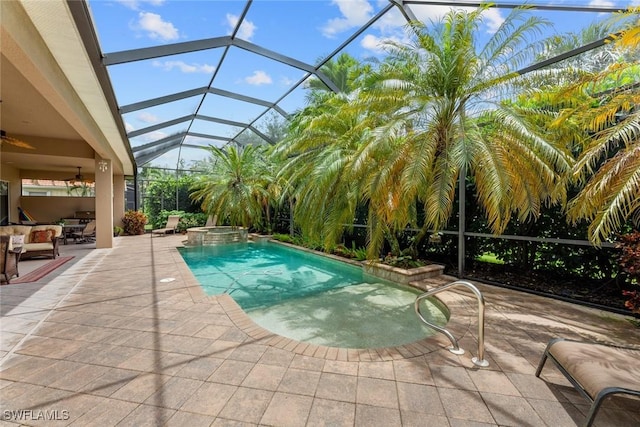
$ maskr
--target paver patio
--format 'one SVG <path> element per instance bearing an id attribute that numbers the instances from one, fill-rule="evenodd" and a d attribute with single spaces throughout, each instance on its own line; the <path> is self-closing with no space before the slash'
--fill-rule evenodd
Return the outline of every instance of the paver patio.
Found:
<path id="1" fill-rule="evenodd" d="M 442 294 L 452 310 L 450 326 L 467 352 L 460 357 L 449 353 L 444 337 L 432 337 L 421 342 L 392 349 L 348 350 L 304 344 L 271 334 L 253 323 L 228 296 L 206 297 L 176 249 L 184 238 L 179 235 L 151 239 L 150 235 L 118 237 L 113 249 L 86 250 L 72 262 L 41 282 L 1 286 L 0 425 L 149 426 L 269 425 L 282 426 L 573 426 L 582 424 L 589 405 L 551 364 L 547 364 L 540 380 L 533 375 L 548 339 L 558 336 L 636 345 L 640 342 L 640 331 L 619 315 L 480 284 L 486 299 L 486 357 L 491 366 L 477 369 L 470 360 L 477 352 L 477 305 L 472 295 L 459 290 Z M 640 400 L 615 398 L 605 402 L 595 426 L 640 426 Z"/>

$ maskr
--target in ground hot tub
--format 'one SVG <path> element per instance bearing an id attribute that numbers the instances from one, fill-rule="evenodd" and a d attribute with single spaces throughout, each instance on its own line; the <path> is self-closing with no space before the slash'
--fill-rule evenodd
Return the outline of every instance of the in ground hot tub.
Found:
<path id="1" fill-rule="evenodd" d="M 187 229 L 187 246 L 207 246 L 230 243 L 243 242 L 247 242 L 248 238 L 248 230 L 242 227 L 220 226 L 212 226 L 208 227 L 197 227 Z"/>

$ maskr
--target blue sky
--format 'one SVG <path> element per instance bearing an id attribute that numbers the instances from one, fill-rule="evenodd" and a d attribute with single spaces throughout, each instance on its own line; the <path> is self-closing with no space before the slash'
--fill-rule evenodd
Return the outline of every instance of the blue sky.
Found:
<path id="1" fill-rule="evenodd" d="M 224 49 L 215 49 L 112 66 L 108 69 L 119 106 L 208 85 L 216 68 L 218 70 L 212 87 L 272 102 L 277 100 L 304 76 L 303 71 L 237 48 L 230 48 L 222 65 L 218 68 Z M 137 0 L 91 0 L 89 4 L 95 21 L 102 51 L 106 53 L 230 35 L 245 6 L 245 1 L 203 0 L 197 1 Z M 238 38 L 312 65 L 332 52 L 358 29 L 389 3 L 385 0 L 289 0 L 283 1 L 255 0 L 237 34 Z M 406 39 L 403 31 L 404 19 L 394 8 L 343 50 L 358 58 L 382 57 L 381 42 L 387 40 L 402 41 Z M 126 114 L 123 118 L 128 132 L 194 113 L 203 99 L 199 96 Z M 240 122 L 250 122 L 265 110 L 261 107 L 208 93 L 198 113 Z M 554 32 L 578 31 L 582 27 L 605 16 L 598 13 L 536 12 L 555 23 Z M 479 37 L 489 36 L 501 23 L 510 10 L 494 8 L 486 11 Z M 173 133 L 187 130 L 188 122 L 147 133 L 132 139 L 133 147 L 157 140 Z M 189 131 L 204 133 L 211 132 L 223 137 L 233 136 L 236 128 L 209 122 L 196 121 Z M 443 6 L 412 6 L 412 10 L 422 21 L 436 20 L 449 10 Z M 300 87 L 278 105 L 290 113 L 303 106 L 305 91 Z M 171 152 L 154 161 L 155 165 L 175 167 L 178 152 Z M 628 5 L 629 2 L 594 0 L 593 5 Z M 191 138 L 189 144 L 206 145 L 214 141 Z M 189 157 L 201 157 L 200 150 L 187 150 Z M 575 0 L 566 0 L 552 3 L 584 4 Z M 551 3 L 545 0 L 537 4 Z"/>

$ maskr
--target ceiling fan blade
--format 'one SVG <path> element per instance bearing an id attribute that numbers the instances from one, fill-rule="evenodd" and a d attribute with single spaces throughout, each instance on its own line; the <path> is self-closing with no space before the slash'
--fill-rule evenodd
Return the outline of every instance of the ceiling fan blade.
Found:
<path id="1" fill-rule="evenodd" d="M 71 186 L 75 187 L 93 183 L 94 181 L 93 180 L 85 179 L 81 172 L 81 167 L 77 167 L 78 171 L 78 173 L 74 176 L 76 177 L 65 179 L 64 181 L 69 183 Z"/>
<path id="2" fill-rule="evenodd" d="M 0 144 L 5 143 L 21 148 L 30 149 L 35 149 L 35 148 L 26 142 L 20 140 L 12 137 L 8 136 L 4 130 L 0 130 Z"/>

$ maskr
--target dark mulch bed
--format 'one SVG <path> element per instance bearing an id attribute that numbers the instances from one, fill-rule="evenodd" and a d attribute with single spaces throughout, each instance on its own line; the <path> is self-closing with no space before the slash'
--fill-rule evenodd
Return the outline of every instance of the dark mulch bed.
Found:
<path id="1" fill-rule="evenodd" d="M 626 297 L 622 293 L 622 289 L 628 289 L 628 285 L 618 283 L 614 280 L 604 281 L 597 281 L 580 278 L 559 277 L 556 272 L 534 271 L 518 271 L 503 265 L 479 263 L 467 269 L 468 278 L 475 279 L 489 283 L 557 298 L 573 302 L 596 306 L 613 312 L 630 315 L 634 315 L 625 306 Z M 634 316 L 640 319 L 640 314 Z"/>

